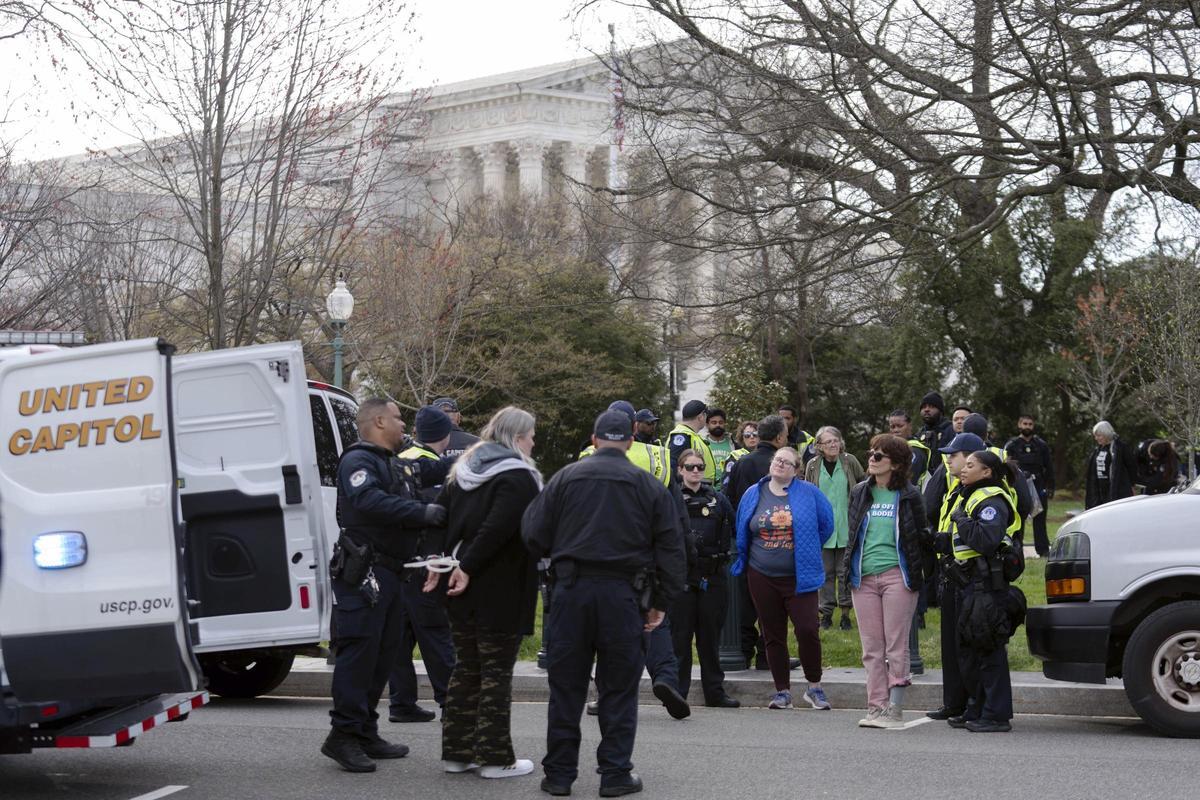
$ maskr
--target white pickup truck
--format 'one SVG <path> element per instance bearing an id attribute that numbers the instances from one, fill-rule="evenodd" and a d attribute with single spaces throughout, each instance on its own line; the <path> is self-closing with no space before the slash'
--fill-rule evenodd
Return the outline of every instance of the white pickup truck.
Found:
<path id="1" fill-rule="evenodd" d="M 295 652 L 327 639 L 332 599 L 326 567 L 332 537 L 336 463 L 343 444 L 355 439 L 353 398 L 331 387 L 305 381 L 302 348 L 295 342 L 174 356 L 170 347 L 152 339 L 47 352 L 0 354 L 0 671 L 0 752 L 24 752 L 35 746 L 122 745 L 158 722 L 178 718 L 208 699 L 204 684 L 221 695 L 252 696 L 276 687 L 286 675 Z"/>
<path id="2" fill-rule="evenodd" d="M 1157 731 L 1168 736 L 1200 738 L 1200 480 L 1181 493 L 1131 497 L 1091 509 L 1063 524 L 1049 555 L 1045 575 L 1048 604 L 1028 610 L 1027 633 L 1031 653 L 1043 660 L 1043 674 L 1053 679 L 1104 684 L 1107 677 L 1122 677 L 1126 693 L 1135 711 Z"/>

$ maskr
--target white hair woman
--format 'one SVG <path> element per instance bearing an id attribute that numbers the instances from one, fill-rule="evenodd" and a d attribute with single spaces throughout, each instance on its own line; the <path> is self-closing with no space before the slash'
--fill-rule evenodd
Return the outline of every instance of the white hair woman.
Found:
<path id="1" fill-rule="evenodd" d="M 840 629 L 845 630 L 853 629 L 850 614 L 852 603 L 844 556 L 849 539 L 848 511 L 850 490 L 864 478 L 864 469 L 856 457 L 845 452 L 844 440 L 840 431 L 832 426 L 823 426 L 815 434 L 815 449 L 821 457 L 811 459 L 804 469 L 803 479 L 817 486 L 829 501 L 834 513 L 835 533 L 823 546 L 822 553 L 825 581 L 819 592 L 819 603 L 822 629 L 830 629 L 835 608 L 841 608 Z"/>
<path id="2" fill-rule="evenodd" d="M 475 771 L 483 778 L 515 777 L 533 772 L 533 761 L 514 757 L 510 728 L 512 674 L 522 637 L 533 632 L 537 587 L 536 565 L 521 542 L 520 525 L 523 513 L 542 488 L 542 478 L 531 455 L 534 446 L 535 418 L 524 410 L 511 406 L 498 410 L 481 432 L 481 441 L 470 447 L 456 462 L 437 501 L 447 509 L 447 547 L 457 550 L 458 565 L 450 574 L 447 593 L 449 613 L 457 661 L 449 683 L 443 716 L 442 757 L 445 771 L 455 773 Z M 423 589 L 433 591 L 442 575 L 430 572 Z"/>
<path id="3" fill-rule="evenodd" d="M 1093 427 L 1092 432 L 1096 445 L 1089 458 L 1085 484 L 1085 508 L 1091 508 L 1110 501 L 1132 496 L 1134 479 L 1137 473 L 1136 455 L 1128 445 L 1118 437 L 1114 428 L 1108 421 L 1102 420 Z"/>

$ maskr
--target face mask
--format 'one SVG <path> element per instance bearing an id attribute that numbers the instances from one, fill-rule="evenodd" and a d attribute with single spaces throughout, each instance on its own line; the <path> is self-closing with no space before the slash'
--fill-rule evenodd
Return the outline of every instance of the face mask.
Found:
<path id="1" fill-rule="evenodd" d="M 719 438 L 725 435 L 725 428 L 719 426 L 709 428 L 709 433 L 713 436 Z"/>

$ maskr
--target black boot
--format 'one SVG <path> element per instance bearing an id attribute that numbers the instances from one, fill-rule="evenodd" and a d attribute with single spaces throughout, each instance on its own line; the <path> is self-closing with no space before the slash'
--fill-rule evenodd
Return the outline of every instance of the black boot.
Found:
<path id="1" fill-rule="evenodd" d="M 376 738 L 363 744 L 362 748 L 364 753 L 373 760 L 403 758 L 409 753 L 409 746 L 389 742 L 377 736 Z"/>
<path id="2" fill-rule="evenodd" d="M 358 773 L 372 772 L 376 770 L 376 764 L 364 751 L 362 741 L 355 736 L 333 729 L 321 747 L 321 753 L 334 760 L 346 771 Z"/>

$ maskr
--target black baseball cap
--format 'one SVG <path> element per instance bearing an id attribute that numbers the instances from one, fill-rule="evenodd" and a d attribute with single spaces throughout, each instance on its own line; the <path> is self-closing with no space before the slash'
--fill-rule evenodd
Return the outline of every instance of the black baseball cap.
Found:
<path id="1" fill-rule="evenodd" d="M 707 411 L 707 406 L 702 400 L 691 400 L 684 405 L 681 412 L 683 419 L 691 419 Z"/>
<path id="2" fill-rule="evenodd" d="M 632 428 L 630 417 L 621 411 L 609 409 L 602 413 L 596 418 L 593 429 L 593 434 L 599 439 L 611 442 L 629 441 L 632 437 Z"/>
<path id="3" fill-rule="evenodd" d="M 660 419 L 649 409 L 642 409 L 637 411 L 634 418 L 636 422 L 656 422 Z"/>
<path id="4" fill-rule="evenodd" d="M 458 412 L 459 408 L 455 399 L 450 397 L 442 397 L 434 400 L 431 405 L 444 411 Z"/>

